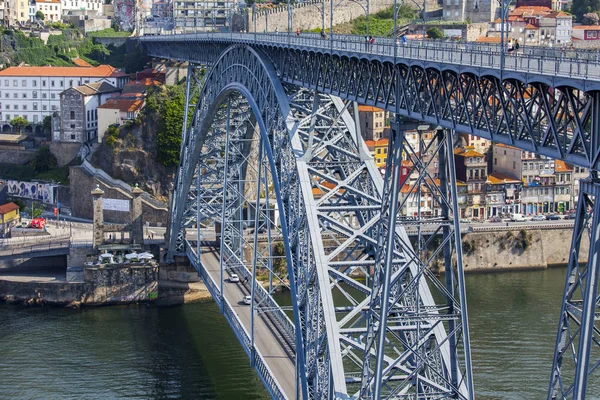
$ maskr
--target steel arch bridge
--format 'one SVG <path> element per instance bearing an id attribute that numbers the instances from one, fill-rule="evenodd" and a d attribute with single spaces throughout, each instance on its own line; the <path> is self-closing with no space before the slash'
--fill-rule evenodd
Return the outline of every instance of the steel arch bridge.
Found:
<path id="1" fill-rule="evenodd" d="M 599 228 L 596 173 L 599 161 L 600 65 L 590 60 L 584 64 L 559 54 L 506 59 L 506 69 L 499 69 L 501 55 L 491 47 L 440 48 L 434 42 L 398 48 L 392 41 L 370 46 L 355 37 L 320 38 L 248 34 L 202 34 L 146 37 L 141 39 L 152 56 L 189 62 L 181 159 L 173 195 L 169 239 L 169 257 L 187 253 L 227 318 L 273 398 L 474 398 L 460 235 L 453 151 L 454 129 L 590 168 L 592 179 L 582 183 L 549 389 L 548 398 L 585 399 L 589 377 L 600 364 L 600 341 L 597 252 Z M 396 113 L 384 179 L 375 167 L 357 126 L 357 103 L 377 106 Z M 414 197 L 428 191 L 443 212 L 435 217 L 400 218 L 399 211 L 400 171 L 403 157 L 410 159 L 418 177 Z M 415 120 L 440 126 L 435 140 L 419 147 L 439 160 L 439 176 L 432 176 L 427 162 L 404 139 L 404 130 L 417 128 Z M 437 225 L 436 233 L 410 240 L 405 228 Z M 578 264 L 580 244 L 585 235 L 590 242 L 589 265 Z M 289 309 L 281 306 L 280 288 L 290 290 Z M 244 280 L 234 287 L 223 283 L 233 272 Z M 244 293 L 250 296 L 250 309 L 235 305 Z M 440 263 L 445 272 L 442 282 L 430 271 Z M 215 225 L 216 236 L 200 228 Z M 196 71 L 210 67 L 203 77 Z"/>

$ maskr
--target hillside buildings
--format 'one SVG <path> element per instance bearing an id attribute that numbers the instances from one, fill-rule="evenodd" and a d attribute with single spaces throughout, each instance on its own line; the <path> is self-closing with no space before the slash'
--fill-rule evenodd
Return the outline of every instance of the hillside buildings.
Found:
<path id="1" fill-rule="evenodd" d="M 52 22 L 61 21 L 62 15 L 62 4 L 60 0 L 35 0 L 35 8 L 36 14 L 38 11 L 44 13 L 44 21 Z"/>
<path id="2" fill-rule="evenodd" d="M 106 82 L 97 82 L 69 88 L 60 94 L 60 130 L 54 133 L 53 141 L 83 143 L 90 142 L 97 139 L 99 130 L 98 107 L 105 103 L 110 98 L 120 93 L 119 89 Z"/>
<path id="3" fill-rule="evenodd" d="M 128 80 L 128 75 L 108 65 L 102 65 L 95 67 L 32 67 L 26 66 L 10 67 L 0 72 L 0 120 L 4 126 L 17 116 L 21 116 L 34 125 L 40 125 L 44 118 L 59 110 L 60 106 L 60 95 L 65 89 L 96 82 L 106 82 L 117 88 L 121 88 Z"/>

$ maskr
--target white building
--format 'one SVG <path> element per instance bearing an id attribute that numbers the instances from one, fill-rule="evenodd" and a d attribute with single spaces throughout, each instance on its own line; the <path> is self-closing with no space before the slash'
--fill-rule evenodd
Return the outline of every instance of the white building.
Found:
<path id="1" fill-rule="evenodd" d="M 112 125 L 121 125 L 126 121 L 130 121 L 136 119 L 145 104 L 145 100 L 144 96 L 136 96 L 134 93 L 129 95 L 123 95 L 112 98 L 106 101 L 106 103 L 98 107 L 97 112 L 98 128 L 97 132 L 98 136 L 98 142 L 101 142 L 108 128 Z"/>
<path id="2" fill-rule="evenodd" d="M 29 21 L 32 22 L 36 20 L 36 14 L 37 10 L 36 3 L 30 0 L 28 8 Z"/>
<path id="3" fill-rule="evenodd" d="M 41 124 L 44 118 L 59 110 L 60 106 L 60 93 L 68 88 L 101 81 L 105 81 L 118 88 L 122 88 L 128 80 L 128 75 L 108 65 L 102 65 L 95 67 L 10 67 L 0 72 L 0 120 L 4 124 L 8 123 L 17 116 L 22 116 L 33 124 Z"/>
<path id="4" fill-rule="evenodd" d="M 102 0 L 61 0 L 62 8 L 62 14 L 67 15 L 72 11 L 95 11 L 99 14 L 103 14 Z"/>
<path id="5" fill-rule="evenodd" d="M 35 7 L 36 5 L 36 12 L 41 11 L 44 15 L 44 21 L 49 22 L 53 22 L 60 21 L 62 16 L 62 6 L 60 0 L 36 0 Z"/>
<path id="6" fill-rule="evenodd" d="M 82 143 L 91 141 L 97 138 L 98 134 L 98 108 L 111 97 L 119 94 L 120 90 L 106 82 L 102 81 L 83 85 L 66 89 L 60 95 L 60 130 L 54 133 L 53 141 Z"/>

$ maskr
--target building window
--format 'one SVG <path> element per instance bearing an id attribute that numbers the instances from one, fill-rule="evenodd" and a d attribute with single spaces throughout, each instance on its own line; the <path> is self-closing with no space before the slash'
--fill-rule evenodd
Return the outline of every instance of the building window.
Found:
<path id="1" fill-rule="evenodd" d="M 6 110 L 10 110 L 10 104 L 6 104 L 5 106 Z"/>
<path id="2" fill-rule="evenodd" d="M 18 85 L 18 80 L 14 79 L 13 82 L 13 87 L 17 87 Z"/>
<path id="3" fill-rule="evenodd" d="M 36 123 L 38 122 L 38 117 L 39 116 L 35 115 L 33 117 L 33 122 Z M 37 109 L 37 107 L 34 108 Z"/>
<path id="4" fill-rule="evenodd" d="M 71 129 L 75 129 L 75 124 L 71 124 L 70 127 Z"/>
<path id="5" fill-rule="evenodd" d="M 51 93 L 51 98 L 54 99 L 55 99 L 55 93 Z"/>
<path id="6" fill-rule="evenodd" d="M 9 87 L 9 80 L 7 79 L 4 80 L 4 85 L 5 87 Z"/>
<path id="7" fill-rule="evenodd" d="M 75 113 L 74 111 L 70 111 L 70 119 L 73 120 L 75 119 Z"/>
<path id="8" fill-rule="evenodd" d="M 18 110 L 18 104 L 15 104 L 13 108 L 15 109 L 13 110 Z"/>
<path id="9" fill-rule="evenodd" d="M 26 87 L 27 85 L 26 80 L 22 80 L 22 87 Z"/>
<path id="10" fill-rule="evenodd" d="M 27 105 L 23 105 L 22 107 L 23 111 L 27 111 Z"/>
<path id="11" fill-rule="evenodd" d="M 42 93 L 42 98 L 45 99 L 47 98 L 47 93 Z"/>
<path id="12" fill-rule="evenodd" d="M 45 87 L 46 87 L 46 80 L 42 80 L 42 86 Z"/>
<path id="13" fill-rule="evenodd" d="M 51 82 L 51 87 L 55 87 L 55 82 L 53 79 Z"/>
<path id="14" fill-rule="evenodd" d="M 43 105 L 42 108 L 43 111 L 47 111 L 47 105 Z"/>
<path id="15" fill-rule="evenodd" d="M 23 93 L 22 96 L 23 99 L 26 99 L 27 97 L 27 93 Z"/>
<path id="16" fill-rule="evenodd" d="M 33 91 L 32 94 L 32 95 L 34 99 L 37 98 L 37 91 Z"/>
<path id="17" fill-rule="evenodd" d="M 33 110 L 37 110 L 38 108 L 38 104 L 39 103 L 35 102 L 33 104 Z"/>
<path id="18" fill-rule="evenodd" d="M 73 80 L 70 80 L 69 82 L 69 86 L 72 87 L 73 87 Z"/>
<path id="19" fill-rule="evenodd" d="M 5 98 L 10 98 L 10 93 L 5 93 Z"/>
<path id="20" fill-rule="evenodd" d="M 33 87 L 37 87 L 37 81 L 35 80 L 32 81 Z"/>
<path id="21" fill-rule="evenodd" d="M 10 118 L 10 114 L 6 114 L 6 121 L 8 121 L 12 118 Z"/>
<path id="22" fill-rule="evenodd" d="M 75 135 L 73 134 L 71 135 L 69 136 L 71 136 L 71 140 L 75 140 Z"/>
<path id="23" fill-rule="evenodd" d="M 51 108 L 52 111 L 54 111 L 58 108 L 57 107 L 56 105 L 52 105 Z"/>
<path id="24" fill-rule="evenodd" d="M 13 98 L 16 99 L 18 98 L 18 93 L 13 93 Z"/>

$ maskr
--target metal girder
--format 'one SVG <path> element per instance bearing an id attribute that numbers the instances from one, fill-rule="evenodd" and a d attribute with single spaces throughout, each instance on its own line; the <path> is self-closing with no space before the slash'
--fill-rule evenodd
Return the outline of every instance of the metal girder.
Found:
<path id="1" fill-rule="evenodd" d="M 580 190 L 572 241 L 563 300 L 560 317 L 550 384 L 547 400 L 563 399 L 584 400 L 587 392 L 588 378 L 600 367 L 600 297 L 598 288 L 600 283 L 600 205 L 600 182 L 596 179 L 580 180 Z M 581 263 L 583 249 L 587 241 L 589 248 L 587 262 Z"/>
<path id="2" fill-rule="evenodd" d="M 363 57 L 355 53 L 341 53 L 328 48 L 325 40 L 322 48 L 309 49 L 304 46 L 288 44 L 269 45 L 263 41 L 254 42 L 252 35 L 235 38 L 220 37 L 211 43 L 210 36 L 197 35 L 192 41 L 177 37 L 151 38 L 143 41 L 150 54 L 159 57 L 170 57 L 174 59 L 213 62 L 228 43 L 244 42 L 260 48 L 273 62 L 282 81 L 364 104 L 376 106 L 409 118 L 423 121 L 513 146 L 595 170 L 600 169 L 600 144 L 589 123 L 590 110 L 599 100 L 597 90 L 584 91 L 588 86 L 582 85 L 580 79 L 570 78 L 555 79 L 549 74 L 532 74 L 513 72 L 501 75 L 495 68 L 460 68 L 435 60 L 425 62 L 396 57 Z"/>
<path id="3" fill-rule="evenodd" d="M 294 337 L 299 395 L 303 398 L 346 398 L 360 393 L 363 360 L 372 353 L 365 350 L 371 285 L 371 268 L 378 253 L 378 233 L 383 195 L 383 181 L 348 111 L 353 105 L 337 98 L 291 86 L 281 86 L 273 68 L 264 56 L 246 47 L 236 46 L 225 52 L 206 77 L 182 156 L 178 190 L 190 197 L 181 197 L 173 219 L 176 230 L 185 229 L 185 210 L 196 224 L 213 218 L 221 223 L 221 294 L 225 271 L 232 270 L 252 277 L 253 294 L 264 311 L 275 309 L 274 316 L 282 313 L 270 294 L 262 294 L 255 283 L 257 269 L 273 271 L 272 254 L 258 249 L 255 241 L 263 223 L 283 241 L 294 314 L 293 328 L 287 331 Z M 451 391 L 445 377 L 452 361 L 444 325 L 460 316 L 459 306 L 449 315 L 443 315 L 447 305 L 437 306 L 427 284 L 432 274 L 416 259 L 403 228 L 397 226 L 393 263 L 405 265 L 391 280 L 396 300 L 394 322 L 389 323 L 394 343 L 387 348 L 405 355 L 386 353 L 385 385 L 395 397 L 410 397 L 413 390 L 447 394 Z M 269 207 L 257 209 L 263 189 L 279 215 L 279 222 L 273 219 Z M 423 351 L 426 347 L 434 360 L 423 374 Z M 253 211 L 255 218 L 253 237 L 248 237 L 246 223 Z M 465 384 L 460 378 L 454 388 L 459 388 Z M 278 316 L 283 331 L 287 322 Z M 430 332 L 425 336 L 415 336 L 415 332 Z M 417 319 L 413 315 L 416 309 L 422 310 Z M 251 155 L 264 151 L 255 161 Z M 258 135 L 261 144 L 252 145 Z M 252 196 L 250 186 L 258 187 Z M 418 385 L 411 384 L 417 376 Z M 419 349 L 419 358 L 413 351 Z"/>

